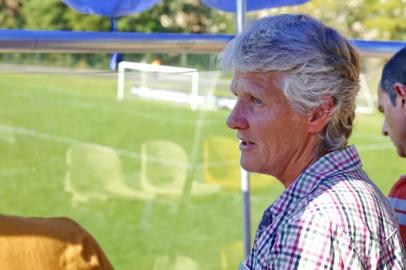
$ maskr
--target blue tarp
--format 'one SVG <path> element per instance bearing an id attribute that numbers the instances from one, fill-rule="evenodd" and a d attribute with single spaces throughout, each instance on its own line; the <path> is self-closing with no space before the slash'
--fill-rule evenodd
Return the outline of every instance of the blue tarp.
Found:
<path id="1" fill-rule="evenodd" d="M 124 16 L 133 13 L 141 12 L 151 7 L 162 0 L 61 0 L 71 8 L 81 13 L 89 14 L 93 14 L 111 17 Z M 307 2 L 310 0 L 246 0 L 247 4 L 247 11 L 261 10 L 262 9 L 302 4 Z M 202 0 L 207 6 L 227 12 L 236 12 L 236 0 Z"/>
<path id="2" fill-rule="evenodd" d="M 92 14 L 111 17 L 124 16 L 133 13 L 141 12 L 151 7 L 161 0 L 62 0 L 66 5 L 80 13 Z"/>
<path id="3" fill-rule="evenodd" d="M 246 7 L 247 11 L 261 10 L 262 9 L 278 7 L 303 4 L 310 0 L 246 0 Z M 212 8 L 218 9 L 227 12 L 236 12 L 236 0 L 202 0 L 205 4 Z"/>
<path id="4" fill-rule="evenodd" d="M 115 18 L 119 16 L 124 16 L 130 14 L 144 11 L 159 2 L 161 0 L 62 0 L 66 5 L 80 13 L 107 16 L 112 19 L 112 31 L 116 31 L 116 23 Z M 247 11 L 258 10 L 268 8 L 301 4 L 310 0 L 246 0 L 246 7 Z M 202 0 L 204 3 L 213 8 L 228 12 L 236 12 L 236 0 Z M 117 68 L 117 64 L 121 61 L 121 54 L 114 53 L 111 58 L 110 66 L 113 70 Z"/>

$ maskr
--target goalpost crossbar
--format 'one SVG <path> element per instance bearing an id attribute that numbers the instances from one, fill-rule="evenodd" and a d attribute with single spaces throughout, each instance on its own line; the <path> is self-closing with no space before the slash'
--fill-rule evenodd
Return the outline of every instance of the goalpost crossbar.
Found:
<path id="1" fill-rule="evenodd" d="M 199 77 L 199 73 L 197 69 L 189 68 L 177 67 L 173 66 L 159 65 L 123 61 L 118 64 L 118 74 L 117 97 L 118 100 L 123 100 L 125 95 L 125 70 L 129 69 L 132 70 L 136 70 L 142 72 L 152 72 L 171 74 L 183 74 L 191 76 L 191 86 L 190 103 L 192 110 L 196 110 L 198 105 L 198 97 Z"/>

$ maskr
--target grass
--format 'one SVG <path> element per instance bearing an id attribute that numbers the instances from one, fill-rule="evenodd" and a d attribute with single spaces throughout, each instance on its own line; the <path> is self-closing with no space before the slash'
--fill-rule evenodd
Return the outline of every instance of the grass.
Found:
<path id="1" fill-rule="evenodd" d="M 91 232 L 103 247 L 116 269 L 170 269 L 169 265 L 182 262 L 186 269 L 193 269 L 194 264 L 199 265 L 199 269 L 236 269 L 241 258 L 242 220 L 241 197 L 237 189 L 225 190 L 206 196 L 158 196 L 154 201 L 116 196 L 101 198 L 92 197 L 86 202 L 72 202 L 72 194 L 66 191 L 65 182 L 69 168 L 67 157 L 68 150 L 72 145 L 90 143 L 109 147 L 118 153 L 122 174 L 122 181 L 132 190 L 140 190 L 141 144 L 149 140 L 166 140 L 174 142 L 184 148 L 189 157 L 188 181 L 204 182 L 203 155 L 203 141 L 212 136 L 221 136 L 235 139 L 235 134 L 224 126 L 228 111 L 193 111 L 187 106 L 137 99 L 127 99 L 121 102 L 116 100 L 116 77 L 110 76 L 76 74 L 24 73 L 0 73 L 0 179 L 1 213 L 28 216 L 68 216 L 76 220 Z M 356 127 L 351 142 L 358 146 L 366 171 L 385 194 L 404 170 L 406 161 L 399 158 L 389 140 L 380 136 L 381 115 L 357 115 Z M 282 186 L 276 183 L 267 188 L 253 191 L 252 207 L 253 231 L 266 206 L 282 192 Z M 113 161 L 108 159 L 100 159 L 100 168 L 111 165 Z M 104 189 L 95 182 L 94 192 Z M 238 170 L 238 161 L 231 165 Z M 170 161 L 175 157 L 168 155 L 166 159 Z M 215 165 L 216 160 L 208 160 Z M 237 188 L 239 179 L 235 179 Z"/>

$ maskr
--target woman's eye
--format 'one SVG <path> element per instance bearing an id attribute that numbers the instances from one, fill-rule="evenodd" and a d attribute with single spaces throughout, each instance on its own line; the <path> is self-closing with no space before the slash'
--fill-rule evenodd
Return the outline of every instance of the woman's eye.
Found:
<path id="1" fill-rule="evenodd" d="M 263 103 L 260 99 L 253 97 L 251 97 L 251 100 L 254 104 L 259 105 L 263 104 Z"/>

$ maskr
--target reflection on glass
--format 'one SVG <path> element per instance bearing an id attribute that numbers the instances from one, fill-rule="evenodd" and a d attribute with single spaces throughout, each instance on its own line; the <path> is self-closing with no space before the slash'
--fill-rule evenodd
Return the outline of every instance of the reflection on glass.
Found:
<path id="1" fill-rule="evenodd" d="M 81 70 L 51 67 L 0 65 L 0 179 L 1 213 L 34 216 L 68 216 L 75 219 L 93 234 L 117 269 L 232 269 L 236 269 L 242 259 L 242 201 L 240 191 L 240 177 L 238 141 L 234 133 L 226 128 L 225 120 L 234 101 L 229 91 L 230 75 L 213 72 L 198 72 L 197 105 L 195 111 L 191 104 L 193 76 L 187 74 L 144 72 L 144 91 L 149 90 L 149 96 L 139 94 L 141 71 L 126 70 L 123 100 L 117 100 L 118 73 L 102 70 Z M 385 193 L 405 168 L 405 161 L 388 162 L 397 158 L 392 145 L 379 133 L 382 117 L 374 111 L 368 114 L 358 113 L 352 141 L 359 149 L 367 172 Z M 262 215 L 262 211 L 284 188 L 272 177 L 253 175 L 251 179 L 252 201 L 252 220 L 255 225 Z M 382 60 L 364 59 L 364 80 L 374 101 Z"/>

